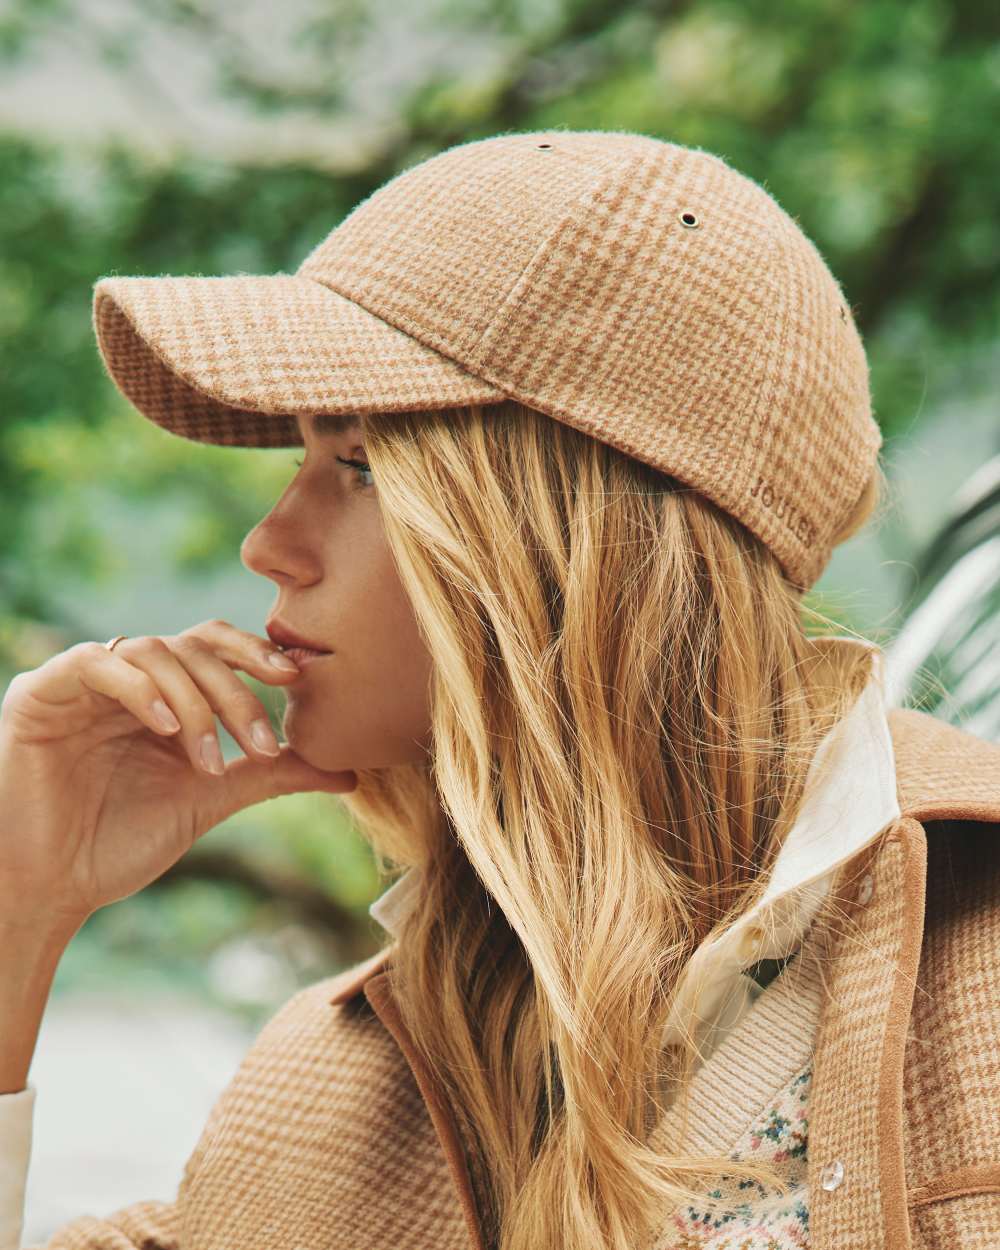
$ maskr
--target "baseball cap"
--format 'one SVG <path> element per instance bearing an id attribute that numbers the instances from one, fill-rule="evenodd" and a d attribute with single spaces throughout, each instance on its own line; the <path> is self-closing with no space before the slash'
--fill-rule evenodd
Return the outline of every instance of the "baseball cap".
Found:
<path id="1" fill-rule="evenodd" d="M 459 143 L 396 174 L 362 201 L 313 248 L 293 274 L 104 276 L 93 285 L 93 320 L 101 356 L 115 385 L 140 413 L 171 433 L 202 443 L 263 448 L 301 445 L 297 416 L 449 409 L 518 400 L 682 481 L 737 518 L 773 552 L 788 579 L 801 590 L 814 582 L 829 559 L 833 541 L 871 476 L 882 439 L 871 410 L 866 353 L 840 286 L 812 241 L 765 188 L 714 153 L 627 131 L 557 129 L 505 134 Z"/>

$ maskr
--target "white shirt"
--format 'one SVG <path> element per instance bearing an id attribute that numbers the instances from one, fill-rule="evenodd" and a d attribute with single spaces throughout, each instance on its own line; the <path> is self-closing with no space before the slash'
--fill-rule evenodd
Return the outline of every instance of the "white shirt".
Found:
<path id="1" fill-rule="evenodd" d="M 807 776 L 806 796 L 798 817 L 776 858 L 761 903 L 719 938 L 704 941 L 691 956 L 678 988 L 678 1003 L 696 1003 L 702 1030 L 698 1035 L 702 1063 L 764 991 L 744 970 L 761 960 L 781 958 L 794 953 L 829 888 L 837 867 L 873 841 L 900 813 L 896 793 L 895 761 L 886 715 L 882 651 L 875 649 L 873 676 L 849 713 L 821 741 Z M 29 1081 L 23 1091 L 0 1095 L 0 1250 L 19 1250 L 23 1225 L 24 1195 L 30 1158 L 36 1087 Z M 411 868 L 371 905 L 368 912 L 393 936 L 419 888 L 419 871 Z M 674 1012 L 663 1035 L 665 1043 L 679 1035 Z"/>

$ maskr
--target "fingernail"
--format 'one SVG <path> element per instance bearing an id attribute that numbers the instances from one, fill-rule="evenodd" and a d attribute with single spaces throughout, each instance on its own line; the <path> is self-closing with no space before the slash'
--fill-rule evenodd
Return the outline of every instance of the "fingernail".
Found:
<path id="1" fill-rule="evenodd" d="M 272 756 L 278 755 L 280 750 L 277 740 L 268 722 L 264 720 L 255 720 L 251 726 L 251 740 L 258 749 Z"/>
<path id="2" fill-rule="evenodd" d="M 273 666 L 286 671 L 299 671 L 298 665 L 290 658 L 282 652 L 276 651 L 268 654 L 269 661 Z"/>
<path id="3" fill-rule="evenodd" d="M 225 766 L 217 739 L 214 733 L 210 733 L 203 736 L 201 743 L 201 749 L 200 753 L 202 762 L 206 769 L 214 775 L 221 775 L 224 771 Z"/>

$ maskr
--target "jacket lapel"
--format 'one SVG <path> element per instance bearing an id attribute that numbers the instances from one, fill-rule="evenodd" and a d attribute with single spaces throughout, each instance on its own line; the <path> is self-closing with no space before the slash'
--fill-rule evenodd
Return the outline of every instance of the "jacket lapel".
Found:
<path id="1" fill-rule="evenodd" d="M 815 1250 L 912 1250 L 910 1209 L 921 1197 L 908 1189 L 908 1168 L 912 1173 L 911 1120 L 907 1120 L 906 1095 L 915 1043 L 930 1051 L 932 1036 L 913 1037 L 911 1030 L 925 935 L 928 847 L 923 821 L 951 819 L 1000 823 L 1000 748 L 918 711 L 899 709 L 888 714 L 896 761 L 900 816 L 879 839 L 847 864 L 834 885 L 842 921 L 831 945 L 828 993 L 816 1036 L 809 1114 L 808 1170 L 811 1238 Z M 946 982 L 935 982 L 935 992 L 952 993 Z M 938 1123 L 933 1131 L 948 1134 L 947 1123 Z M 1000 1163 L 992 1174 L 1000 1185 Z"/>
<path id="2" fill-rule="evenodd" d="M 334 991 L 329 1000 L 332 1005 L 342 1004 L 362 993 L 407 1060 L 421 1094 L 445 1158 L 454 1188 L 468 1230 L 470 1250 L 486 1250 L 485 1243 L 466 1158 L 462 1148 L 454 1113 L 439 1083 L 419 1053 L 403 1023 L 391 990 L 386 969 L 398 945 L 394 942 L 364 962 L 347 970 L 333 981 Z"/>
<path id="3" fill-rule="evenodd" d="M 345 970 L 333 978 L 331 982 L 334 992 L 328 999 L 333 1006 L 345 1003 L 362 993 L 366 982 L 381 972 L 394 956 L 397 943 L 393 942 L 365 960 Z"/>
<path id="4" fill-rule="evenodd" d="M 904 1138 L 904 1060 L 922 947 L 927 871 L 927 842 L 921 821 L 953 819 L 1000 823 L 1000 748 L 916 710 L 897 709 L 889 713 L 901 814 L 880 837 L 842 867 L 833 888 L 846 924 L 832 942 L 827 997 L 818 1027 L 814 1052 L 808 1155 L 811 1240 L 815 1250 L 911 1250 Z M 391 994 L 387 969 L 397 946 L 393 943 L 334 979 L 330 1004 L 339 1005 L 363 993 L 409 1063 L 443 1152 L 468 1229 L 470 1250 L 486 1249 L 453 1109 L 407 1033 Z M 987 1168 L 985 1184 L 991 1185 L 994 1173 Z"/>
<path id="5" fill-rule="evenodd" d="M 482 1229 L 468 1167 L 452 1108 L 439 1083 L 419 1054 L 403 1023 L 390 989 L 387 971 L 382 971 L 364 983 L 365 996 L 385 1027 L 392 1035 L 409 1063 L 442 1148 L 468 1230 L 470 1246 L 477 1250 L 486 1250 Z"/>

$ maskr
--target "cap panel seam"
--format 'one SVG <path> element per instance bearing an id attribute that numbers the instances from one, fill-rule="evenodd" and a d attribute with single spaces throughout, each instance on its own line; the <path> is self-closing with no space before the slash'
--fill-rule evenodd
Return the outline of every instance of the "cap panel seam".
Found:
<path id="1" fill-rule="evenodd" d="M 563 213 L 540 242 L 511 285 L 506 298 L 470 349 L 471 370 L 483 380 L 495 385 L 501 385 L 488 373 L 481 373 L 480 369 L 484 362 L 482 348 L 486 340 L 502 333 L 519 310 L 527 289 L 527 275 L 545 261 L 552 241 L 570 224 L 580 205 L 604 186 L 610 185 L 613 174 L 626 177 L 648 157 L 648 153 L 642 152 L 625 160 L 613 160 L 597 168 L 593 181 L 579 192 L 565 207 Z"/>

